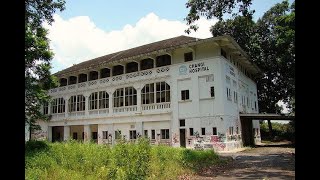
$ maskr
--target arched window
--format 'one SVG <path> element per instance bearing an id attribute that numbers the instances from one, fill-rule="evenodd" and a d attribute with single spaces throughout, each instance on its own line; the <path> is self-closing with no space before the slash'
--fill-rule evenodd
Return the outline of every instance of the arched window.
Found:
<path id="1" fill-rule="evenodd" d="M 150 58 L 146 58 L 148 59 L 144 59 L 140 61 L 140 70 L 152 69 L 154 66 L 154 60 Z"/>
<path id="2" fill-rule="evenodd" d="M 67 79 L 65 78 L 61 78 L 60 81 L 60 87 L 65 86 L 67 86 Z"/>
<path id="3" fill-rule="evenodd" d="M 113 66 L 113 68 L 112 75 L 115 76 L 120 75 L 124 73 L 124 67 L 121 65 L 116 65 L 118 66 Z"/>
<path id="4" fill-rule="evenodd" d="M 129 73 L 138 71 L 138 63 L 136 62 L 129 62 L 131 63 L 127 63 L 126 66 L 126 73 Z"/>
<path id="5" fill-rule="evenodd" d="M 146 84 L 143 88 L 141 93 L 142 99 L 142 104 L 153 104 L 154 102 L 154 93 L 155 95 L 154 83 L 150 83 L 152 84 Z"/>
<path id="6" fill-rule="evenodd" d="M 171 56 L 167 54 L 159 56 L 156 57 L 156 67 L 160 67 L 164 66 L 171 65 Z"/>
<path id="7" fill-rule="evenodd" d="M 55 100 L 54 98 L 51 105 L 52 109 L 52 114 L 60 113 L 64 113 L 65 111 L 65 100 L 62 98 L 56 98 Z"/>
<path id="8" fill-rule="evenodd" d="M 165 82 L 157 82 L 156 85 L 156 103 L 169 102 L 170 102 L 170 86 Z"/>
<path id="9" fill-rule="evenodd" d="M 101 91 L 97 92 L 93 92 L 89 97 L 89 110 L 98 109 L 102 109 L 109 108 L 109 96 L 107 92 L 105 91 Z"/>
<path id="10" fill-rule="evenodd" d="M 91 71 L 89 74 L 89 81 L 98 79 L 98 72 L 96 71 Z"/>
<path id="11" fill-rule="evenodd" d="M 137 93 L 136 89 L 135 89 L 132 87 L 126 87 L 125 90 L 125 106 L 130 106 L 137 105 Z"/>
<path id="12" fill-rule="evenodd" d="M 165 82 L 158 82 L 156 83 L 146 84 L 142 90 L 141 94 L 141 98 L 142 104 L 163 103 L 161 102 L 170 102 L 170 86 Z"/>
<path id="13" fill-rule="evenodd" d="M 130 106 L 137 105 L 137 92 L 135 88 L 131 87 L 127 87 L 125 88 L 120 88 L 115 91 L 113 95 L 114 97 L 114 107 Z"/>
<path id="14" fill-rule="evenodd" d="M 68 84 L 70 85 L 78 83 L 77 82 L 77 77 L 75 76 L 70 76 L 69 79 L 69 83 Z"/>
<path id="15" fill-rule="evenodd" d="M 74 95 L 76 96 L 71 96 L 68 103 L 69 105 L 69 112 L 82 111 L 86 110 L 85 109 L 85 97 L 82 95 Z"/>
<path id="16" fill-rule="evenodd" d="M 87 80 L 87 74 L 80 74 L 79 77 L 79 83 L 86 82 Z"/>
<path id="17" fill-rule="evenodd" d="M 89 96 L 89 110 L 98 109 L 98 92 L 95 92 L 93 93 Z"/>
<path id="18" fill-rule="evenodd" d="M 100 78 L 103 78 L 110 77 L 110 69 L 106 68 L 102 69 L 100 71 Z"/>

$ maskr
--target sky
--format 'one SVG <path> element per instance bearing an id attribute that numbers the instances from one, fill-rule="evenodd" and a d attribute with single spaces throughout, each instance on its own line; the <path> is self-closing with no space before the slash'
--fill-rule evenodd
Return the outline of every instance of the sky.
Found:
<path id="1" fill-rule="evenodd" d="M 199 26 L 199 30 L 188 35 L 183 31 L 188 28 L 184 19 L 188 13 L 188 9 L 184 6 L 187 0 L 113 0 L 66 0 L 66 9 L 61 12 L 56 12 L 54 15 L 55 22 L 50 26 L 46 25 L 49 30 L 48 38 L 50 39 L 50 49 L 55 53 L 52 63 L 52 73 L 62 70 L 78 63 L 115 52 L 166 39 L 182 35 L 200 38 L 208 38 L 212 36 L 208 29 L 219 20 L 215 19 L 208 20 L 202 17 L 197 23 Z M 263 13 L 276 3 L 281 2 L 281 0 L 254 0 L 251 9 L 255 9 L 254 20 L 256 20 L 263 15 Z M 293 0 L 288 1 L 292 3 Z"/>

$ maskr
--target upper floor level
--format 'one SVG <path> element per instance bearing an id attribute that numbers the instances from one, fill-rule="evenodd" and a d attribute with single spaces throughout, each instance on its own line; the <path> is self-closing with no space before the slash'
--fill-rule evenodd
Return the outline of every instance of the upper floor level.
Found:
<path id="1" fill-rule="evenodd" d="M 93 87 L 99 84 L 104 84 L 112 86 L 114 84 L 125 83 L 137 80 L 143 80 L 147 77 L 152 78 L 164 77 L 169 75 L 170 68 L 174 65 L 178 65 L 187 62 L 200 60 L 222 56 L 232 63 L 246 76 L 252 79 L 259 73 L 259 69 L 251 62 L 246 54 L 230 36 L 222 36 L 205 39 L 200 39 L 184 36 L 177 37 L 157 42 L 126 50 L 89 60 L 73 66 L 56 73 L 55 75 L 59 78 L 59 87 L 49 91 L 49 93 L 54 94 L 58 92 L 68 90 L 83 89 Z"/>

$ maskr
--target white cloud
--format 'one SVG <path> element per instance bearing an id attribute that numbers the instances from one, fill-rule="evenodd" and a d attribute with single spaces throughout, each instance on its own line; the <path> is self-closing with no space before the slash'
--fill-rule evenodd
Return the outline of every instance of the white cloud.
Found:
<path id="1" fill-rule="evenodd" d="M 200 38 L 207 38 L 212 36 L 209 31 L 209 27 L 215 24 L 217 20 L 200 19 L 197 23 L 200 26 L 198 30 L 188 35 L 183 32 L 187 27 L 185 22 L 173 21 L 162 19 L 153 13 L 150 13 L 142 18 L 134 25 L 127 24 L 120 30 L 116 30 L 108 32 L 98 28 L 87 16 L 80 16 L 71 18 L 66 20 L 55 14 L 54 16 L 55 22 L 50 26 L 46 26 L 49 30 L 48 38 L 51 40 L 50 45 L 55 55 L 52 62 L 53 66 L 53 73 L 54 73 L 75 64 L 100 56 L 150 43 L 177 36 L 184 35 Z"/>

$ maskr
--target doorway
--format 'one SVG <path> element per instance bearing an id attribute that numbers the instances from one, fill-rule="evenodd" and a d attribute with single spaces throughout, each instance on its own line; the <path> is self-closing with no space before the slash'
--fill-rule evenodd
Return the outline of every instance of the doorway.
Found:
<path id="1" fill-rule="evenodd" d="M 185 133 L 185 129 L 180 129 L 180 147 L 186 147 L 186 140 Z"/>

